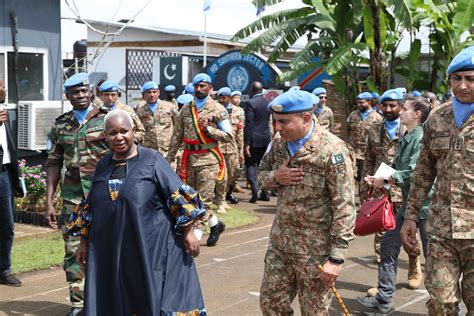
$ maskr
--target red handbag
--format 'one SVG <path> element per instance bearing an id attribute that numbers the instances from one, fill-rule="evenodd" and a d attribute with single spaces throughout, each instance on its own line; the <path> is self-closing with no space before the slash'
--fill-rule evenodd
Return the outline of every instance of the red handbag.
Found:
<path id="1" fill-rule="evenodd" d="M 362 203 L 359 212 L 357 216 L 354 230 L 354 234 L 358 236 L 364 236 L 384 231 L 394 230 L 396 226 L 396 221 L 393 206 L 389 192 L 386 190 L 384 196 L 378 199 L 370 200 L 373 192 L 373 188 L 371 188 L 368 194 L 369 200 Z"/>

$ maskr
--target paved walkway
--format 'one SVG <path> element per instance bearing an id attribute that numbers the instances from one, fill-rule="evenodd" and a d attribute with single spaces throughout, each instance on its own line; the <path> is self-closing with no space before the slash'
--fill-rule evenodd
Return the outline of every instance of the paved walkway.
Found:
<path id="1" fill-rule="evenodd" d="M 202 247 L 200 256 L 196 261 L 209 315 L 260 315 L 259 304 L 259 294 L 263 271 L 263 262 L 272 221 L 274 216 L 276 199 L 272 198 L 272 202 L 261 202 L 257 205 L 246 203 L 248 198 L 247 194 L 240 194 L 245 201 L 240 203 L 239 207 L 256 213 L 261 219 L 259 223 L 250 227 L 226 231 L 216 247 Z M 64 274 L 61 268 L 20 275 L 24 285 L 19 288 L 0 286 L 0 315 L 65 315 L 69 309 L 67 287 Z M 372 237 L 355 238 L 351 244 L 343 271 L 336 285 L 350 312 L 354 315 L 376 315 L 358 305 L 355 299 L 376 283 L 377 267 L 373 262 Z M 394 315 L 427 315 L 424 304 L 429 294 L 423 288 L 414 291 L 406 289 L 407 263 L 407 256 L 402 252 L 399 268 L 397 291 L 394 300 Z M 46 229 L 17 224 L 17 237 L 35 233 L 45 233 Z M 332 300 L 331 315 L 341 315 L 341 310 L 336 300 Z M 300 315 L 296 299 L 294 305 L 296 315 Z"/>

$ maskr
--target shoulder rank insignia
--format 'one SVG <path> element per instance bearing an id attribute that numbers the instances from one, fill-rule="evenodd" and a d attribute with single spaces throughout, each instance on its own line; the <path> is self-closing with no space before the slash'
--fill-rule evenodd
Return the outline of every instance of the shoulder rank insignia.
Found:
<path id="1" fill-rule="evenodd" d="M 335 164 L 340 164 L 344 162 L 344 157 L 342 153 L 338 153 L 340 154 L 332 155 L 331 160 L 332 164 L 337 165 Z"/>

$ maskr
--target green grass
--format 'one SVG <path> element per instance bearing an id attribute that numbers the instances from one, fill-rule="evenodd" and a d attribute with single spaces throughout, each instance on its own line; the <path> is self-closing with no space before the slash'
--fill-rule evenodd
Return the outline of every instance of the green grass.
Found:
<path id="1" fill-rule="evenodd" d="M 227 210 L 227 214 L 218 214 L 215 210 L 213 206 L 212 208 L 219 219 L 223 221 L 227 225 L 227 229 L 231 229 L 249 225 L 257 223 L 260 219 L 258 216 L 251 212 L 245 211 L 237 208 L 233 208 L 229 210 Z"/>
<path id="2" fill-rule="evenodd" d="M 44 234 L 38 236 L 24 237 L 15 239 L 12 252 L 12 267 L 13 273 L 20 273 L 46 269 L 52 266 L 58 266 L 63 264 L 64 252 L 64 245 L 62 237 L 57 231 L 52 233 Z M 228 229 L 241 227 L 257 223 L 260 218 L 254 214 L 237 208 L 233 208 L 227 211 L 227 214 L 217 214 L 218 218 L 224 222 Z"/>
<path id="3" fill-rule="evenodd" d="M 53 232 L 53 233 L 36 236 L 19 238 L 14 241 L 12 252 L 12 269 L 14 273 L 19 273 L 45 269 L 54 266 L 62 265 L 64 256 L 64 245 L 62 237 L 59 232 Z"/>

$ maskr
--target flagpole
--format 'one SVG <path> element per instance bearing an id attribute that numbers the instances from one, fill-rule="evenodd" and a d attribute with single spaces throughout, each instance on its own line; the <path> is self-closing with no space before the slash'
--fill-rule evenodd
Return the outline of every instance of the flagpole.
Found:
<path id="1" fill-rule="evenodd" d="M 204 53 L 203 66 L 206 67 L 207 65 L 207 12 L 205 12 L 204 15 Z"/>

